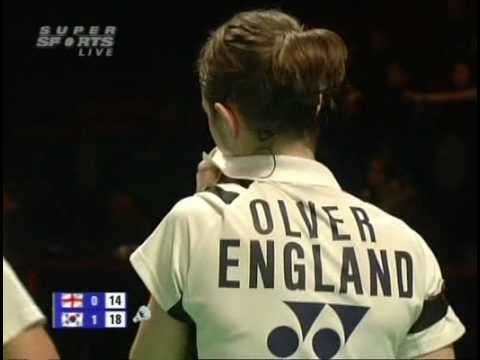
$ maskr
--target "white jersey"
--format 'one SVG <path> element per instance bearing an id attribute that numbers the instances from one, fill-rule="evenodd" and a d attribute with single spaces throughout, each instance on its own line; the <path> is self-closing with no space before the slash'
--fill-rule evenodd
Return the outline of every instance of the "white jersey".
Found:
<path id="1" fill-rule="evenodd" d="M 227 177 L 252 181 L 246 187 L 235 183 L 221 184 L 178 202 L 146 241 L 130 258 L 133 266 L 159 305 L 173 316 L 195 326 L 198 358 L 410 358 L 437 350 L 456 341 L 466 330 L 442 295 L 443 279 L 438 263 L 425 241 L 403 222 L 376 207 L 342 191 L 332 174 L 325 166 L 315 161 L 287 156 L 254 156 L 224 159 L 218 152 L 214 160 Z"/>
<path id="2" fill-rule="evenodd" d="M 38 323 L 42 323 L 46 320 L 44 316 L 20 281 L 7 261 L 3 257 L 3 346 L 16 336 L 31 326 Z"/>

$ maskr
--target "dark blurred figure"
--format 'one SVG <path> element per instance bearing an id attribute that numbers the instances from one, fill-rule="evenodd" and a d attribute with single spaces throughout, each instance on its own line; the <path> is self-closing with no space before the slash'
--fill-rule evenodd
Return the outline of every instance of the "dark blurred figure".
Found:
<path id="1" fill-rule="evenodd" d="M 471 67 L 466 62 L 456 62 L 452 67 L 449 81 L 450 85 L 445 91 L 429 93 L 412 92 L 407 95 L 419 106 L 426 105 L 431 107 L 430 111 L 436 114 L 433 132 L 435 136 L 436 149 L 434 157 L 434 172 L 437 186 L 441 190 L 459 191 L 467 179 L 467 163 L 476 163 L 476 88 Z"/>
<path id="2" fill-rule="evenodd" d="M 385 155 L 377 155 L 371 159 L 368 165 L 366 180 L 366 186 L 361 193 L 361 198 L 366 201 L 370 202 L 375 205 L 382 207 L 384 200 L 386 197 L 389 190 L 389 183 L 393 176 L 393 165 L 389 156 Z"/>
<path id="3" fill-rule="evenodd" d="M 32 269 L 32 265 L 38 259 L 38 255 L 44 245 L 40 236 L 36 238 L 30 237 L 35 228 L 30 225 L 28 210 L 29 206 L 24 197 L 20 195 L 24 187 L 17 185 L 5 184 L 3 192 L 3 255 L 9 259 L 15 266 L 16 275 L 23 281 L 27 282 L 29 279 L 29 273 Z"/>
<path id="4" fill-rule="evenodd" d="M 4 191 L 3 196 L 3 208 L 4 216 L 9 216 L 16 213 L 19 208 L 19 205 L 17 201 L 13 197 L 11 193 L 7 191 Z"/>
<path id="5" fill-rule="evenodd" d="M 413 177 L 406 171 L 398 166 L 398 163 L 387 154 L 375 156 L 370 160 L 366 178 L 367 185 L 360 195 L 364 200 L 372 203 L 387 212 L 401 219 L 418 232 L 430 243 L 435 240 L 431 213 L 431 209 L 425 205 L 426 201 L 419 188 L 416 184 Z M 445 244 L 435 242 L 434 248 L 445 247 Z M 439 256 L 445 253 L 443 249 L 439 249 Z"/>
<path id="6" fill-rule="evenodd" d="M 361 188 L 361 176 L 367 159 L 365 155 L 373 151 L 372 142 L 367 142 L 364 140 L 370 137 L 370 131 L 365 120 L 366 115 L 365 110 L 365 95 L 357 88 L 350 85 L 337 100 L 337 106 L 339 110 L 334 118 L 329 120 L 323 130 L 323 139 L 320 146 L 321 148 L 325 143 L 327 158 L 323 160 L 334 170 L 342 185 L 346 190 L 357 193 Z M 327 151 L 330 149 L 334 149 L 334 151 Z M 362 148 L 362 152 L 357 150 Z"/>
<path id="7" fill-rule="evenodd" d="M 475 209 L 477 178 L 476 169 L 469 164 L 477 164 L 476 87 L 472 68 L 466 61 L 458 61 L 452 64 L 447 88 L 441 91 L 425 93 L 419 92 L 408 92 L 407 97 L 418 107 L 423 108 L 424 119 L 430 118 L 431 123 L 432 149 L 431 161 L 427 161 L 425 165 L 429 172 L 427 176 L 432 176 L 433 184 L 430 188 L 432 197 L 432 205 L 435 210 L 435 214 L 442 226 L 437 238 L 442 238 L 446 243 L 454 238 L 459 246 L 450 250 L 450 261 L 464 261 L 467 252 L 463 251 L 471 246 L 468 235 L 477 230 L 473 229 L 476 220 L 476 212 L 463 210 L 468 209 Z M 461 214 L 466 226 L 458 226 L 458 218 L 451 214 Z"/>
<path id="8" fill-rule="evenodd" d="M 470 88 L 474 86 L 473 81 L 473 75 L 470 66 L 465 63 L 461 62 L 454 64 L 452 72 L 452 84 L 455 90 L 464 90 Z"/>
<path id="9" fill-rule="evenodd" d="M 401 177 L 394 177 L 387 182 L 386 186 L 387 190 L 383 193 L 384 197 L 380 203 L 385 210 L 395 216 L 399 217 L 413 227 L 418 229 L 418 226 L 414 226 L 413 222 L 418 221 L 419 210 L 417 206 L 417 190 L 411 181 Z"/>
<path id="10" fill-rule="evenodd" d="M 400 91 L 407 89 L 410 83 L 410 75 L 405 66 L 399 62 L 395 61 L 388 64 L 385 69 L 385 81 L 386 89 L 393 92 Z"/>
<path id="11" fill-rule="evenodd" d="M 451 75 L 451 88 L 453 93 L 465 93 L 475 88 L 475 96 L 461 98 L 456 101 L 446 101 L 440 104 L 444 116 L 437 131 L 437 142 L 434 166 L 435 181 L 437 193 L 437 198 L 443 199 L 443 204 L 448 204 L 449 209 L 459 214 L 464 212 L 463 219 L 471 226 L 457 226 L 459 221 L 440 213 L 438 215 L 448 227 L 451 238 L 457 238 L 462 244 L 465 249 L 471 248 L 472 239 L 467 235 L 472 233 L 472 227 L 477 221 L 476 215 L 471 212 L 465 213 L 464 208 L 475 208 L 477 181 L 476 173 L 472 172 L 471 164 L 477 164 L 477 129 L 476 106 L 476 91 L 472 69 L 467 63 L 459 62 L 453 65 Z M 458 254 L 459 260 L 463 261 L 466 254 Z"/>
<path id="12" fill-rule="evenodd" d="M 110 253 L 117 258 L 123 260 L 127 260 L 131 252 L 141 243 L 145 240 L 151 230 L 149 222 L 134 198 L 131 194 L 124 192 L 117 192 L 111 195 L 108 205 L 108 210 L 104 233 Z"/>
<path id="13" fill-rule="evenodd" d="M 398 137 L 396 130 L 403 127 L 410 115 L 407 105 L 404 98 L 404 94 L 411 85 L 411 75 L 404 64 L 399 61 L 395 61 L 390 63 L 385 67 L 384 72 L 385 76 L 384 81 L 384 91 L 380 98 L 380 102 L 379 107 L 384 117 L 388 115 L 387 122 L 387 133 L 393 137 Z"/>
<path id="14" fill-rule="evenodd" d="M 393 57 L 392 52 L 392 42 L 389 33 L 380 24 L 373 24 L 361 34 L 352 29 L 351 32 L 351 37 L 349 45 L 349 51 L 348 80 L 356 86 L 362 86 L 363 91 L 365 86 L 369 92 L 380 93 L 383 86 L 383 76 L 379 69 L 383 69 Z"/>
<path id="15" fill-rule="evenodd" d="M 448 89 L 444 89 L 443 91 L 428 92 L 408 91 L 405 94 L 405 99 L 419 105 L 428 105 L 432 106 L 437 105 L 454 104 L 458 104 L 465 109 L 465 105 L 469 106 L 476 104 L 477 91 L 475 79 L 472 68 L 467 62 L 459 61 L 452 66 L 450 77 L 448 82 L 449 84 Z"/>
<path id="16" fill-rule="evenodd" d="M 19 241 L 19 236 L 18 232 L 19 227 L 17 213 L 18 215 L 19 205 L 18 200 L 15 198 L 11 191 L 3 189 L 3 194 L 3 237 L 3 247 L 4 251 L 10 258 L 15 256 L 14 245 L 16 243 Z"/>
<path id="17" fill-rule="evenodd" d="M 411 134 L 411 107 L 405 99 L 404 95 L 406 90 L 411 86 L 412 77 L 406 65 L 400 60 L 396 60 L 388 63 L 384 69 L 384 75 L 382 87 L 380 91 L 371 93 L 367 91 L 367 102 L 366 106 L 368 110 L 367 121 L 365 125 L 369 129 L 371 141 L 375 142 L 377 150 L 387 147 L 391 149 L 394 155 L 401 161 L 403 166 L 411 161 L 412 154 L 416 152 L 411 142 L 407 145 L 405 142 Z"/>
<path id="18" fill-rule="evenodd" d="M 446 0 L 446 6 L 447 20 L 443 27 L 443 33 L 442 35 L 444 47 L 443 48 L 444 60 L 453 61 L 452 57 L 461 55 L 464 56 L 468 54 L 471 46 L 471 35 L 476 33 L 475 28 L 476 27 L 474 17 L 476 0 Z"/>

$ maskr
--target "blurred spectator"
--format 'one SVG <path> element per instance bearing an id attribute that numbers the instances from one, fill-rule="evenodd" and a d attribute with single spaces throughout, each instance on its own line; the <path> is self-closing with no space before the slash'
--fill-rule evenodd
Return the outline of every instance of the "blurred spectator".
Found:
<path id="1" fill-rule="evenodd" d="M 447 0 L 446 4 L 447 16 L 442 30 L 444 60 L 451 61 L 458 56 L 466 56 L 470 52 L 471 44 L 471 39 L 472 33 L 476 33 L 475 28 L 476 27 L 472 16 L 475 9 L 473 4 L 477 1 L 465 0 Z"/>
<path id="2" fill-rule="evenodd" d="M 372 30 L 369 35 L 370 35 L 370 48 L 371 54 L 369 55 L 373 58 L 379 57 L 386 56 L 391 49 L 391 41 L 389 35 L 383 30 L 377 28 Z"/>
<path id="3" fill-rule="evenodd" d="M 459 62 L 453 65 L 450 79 L 451 89 L 446 91 L 442 91 L 425 93 L 410 91 L 405 94 L 408 99 L 417 103 L 418 104 L 440 104 L 460 102 L 476 102 L 477 94 L 477 90 L 475 85 L 471 68 L 467 63 Z"/>
<path id="4" fill-rule="evenodd" d="M 19 204 L 16 199 L 14 199 L 11 193 L 7 191 L 4 191 L 3 196 L 3 208 L 4 216 L 7 217 L 12 215 L 16 213 L 16 212 L 19 208 Z"/>
<path id="5" fill-rule="evenodd" d="M 434 166 L 434 176 L 435 184 L 442 193 L 449 192 L 454 192 L 457 197 L 460 195 L 458 192 L 464 183 L 467 175 L 467 153 L 466 144 L 457 136 L 451 134 L 444 137 L 442 141 L 438 144 Z"/>
<path id="6" fill-rule="evenodd" d="M 412 177 L 403 170 L 395 168 L 398 164 L 386 155 L 377 155 L 370 160 L 367 175 L 367 186 L 361 193 L 361 198 L 377 206 L 391 214 L 401 219 L 418 231 L 428 242 L 434 237 L 433 232 L 432 221 L 430 213 L 430 208 L 424 204 L 425 198 L 419 194 L 419 190 Z"/>
<path id="7" fill-rule="evenodd" d="M 411 78 L 409 73 L 403 65 L 399 62 L 395 61 L 388 64 L 385 69 L 386 76 L 385 81 L 386 89 L 394 91 L 403 91 L 408 88 L 410 82 L 410 78 Z"/>
<path id="8" fill-rule="evenodd" d="M 474 87 L 473 80 L 473 75 L 470 67 L 467 64 L 459 62 L 461 63 L 457 63 L 453 66 L 452 77 L 452 84 L 455 90 L 460 91 L 458 90 L 463 90 L 468 89 Z"/>
<path id="9" fill-rule="evenodd" d="M 398 59 L 388 63 L 383 70 L 383 88 L 379 93 L 368 94 L 367 99 L 367 104 L 368 112 L 365 126 L 370 130 L 370 138 L 377 146 L 377 151 L 383 148 L 387 148 L 391 149 L 392 155 L 401 163 L 400 167 L 411 162 L 412 152 L 416 151 L 414 143 L 409 142 L 409 146 L 405 146 L 405 140 L 410 138 L 412 131 L 412 109 L 405 100 L 404 95 L 405 91 L 409 88 L 412 81 L 412 75 L 403 61 Z"/>
<path id="10" fill-rule="evenodd" d="M 439 244 L 446 243 L 455 238 L 459 246 L 449 251 L 449 261 L 464 261 L 466 252 L 461 249 L 470 247 L 467 237 L 471 229 L 458 226 L 458 219 L 450 214 L 463 214 L 463 220 L 470 224 L 476 216 L 472 211 L 465 212 L 465 208 L 471 209 L 476 207 L 473 192 L 477 185 L 476 176 L 476 171 L 471 172 L 471 164 L 476 164 L 477 154 L 476 88 L 472 68 L 465 61 L 458 61 L 452 64 L 451 69 L 448 88 L 432 92 L 407 92 L 407 98 L 423 109 L 423 115 L 417 119 L 422 122 L 431 117 L 430 132 L 433 136 L 430 142 L 433 150 L 431 161 L 426 162 L 433 182 L 429 182 L 432 195 L 432 206 L 435 218 L 442 224 L 435 236 Z"/>
<path id="11" fill-rule="evenodd" d="M 465 0 L 447 0 L 447 9 L 448 19 L 454 21 L 460 21 L 464 20 L 467 16 L 467 4 Z"/>
<path id="12" fill-rule="evenodd" d="M 393 164 L 388 156 L 376 156 L 371 159 L 368 165 L 366 184 L 366 188 L 361 192 L 361 196 L 364 200 L 372 203 L 381 206 L 385 199 L 389 190 L 389 183 L 393 175 Z"/>
<path id="13" fill-rule="evenodd" d="M 348 86 L 337 99 L 338 112 L 334 116 L 330 118 L 322 130 L 319 146 L 317 150 L 317 158 L 327 164 L 337 175 L 343 187 L 351 192 L 357 193 L 361 187 L 361 183 L 358 175 L 363 169 L 367 154 L 374 149 L 370 149 L 370 143 L 365 143 L 364 139 L 369 137 L 371 131 L 366 124 L 365 117 L 365 96 L 359 89 L 353 86 Z"/>
<path id="14" fill-rule="evenodd" d="M 4 253 L 8 253 L 6 255 L 17 260 L 18 254 L 18 246 L 21 241 L 21 233 L 18 232 L 21 228 L 21 224 L 19 224 L 18 217 L 20 206 L 20 204 L 18 200 L 12 192 L 4 189 L 3 194 L 3 245 Z"/>
<path id="15" fill-rule="evenodd" d="M 145 240 L 151 229 L 148 221 L 132 195 L 125 192 L 117 192 L 111 195 L 108 205 L 108 212 L 104 232 L 104 236 L 107 241 L 107 245 L 111 254 L 113 253 L 117 258 L 124 259 L 128 258 L 129 253 Z"/>
<path id="16" fill-rule="evenodd" d="M 345 95 L 342 100 L 341 107 L 343 111 L 343 115 L 348 119 L 354 118 L 358 114 L 362 111 L 362 108 L 364 100 L 364 95 L 358 88 L 352 87 Z"/>
<path id="17" fill-rule="evenodd" d="M 353 67 L 349 66 L 349 78 L 354 81 L 355 85 L 364 87 L 368 86 L 368 93 L 381 93 L 384 86 L 384 78 L 381 69 L 384 69 L 394 56 L 393 53 L 393 44 L 390 35 L 382 26 L 376 25 L 372 25 L 370 30 L 366 31 L 366 37 L 360 44 L 361 48 L 354 53 L 354 60 Z"/>
<path id="18" fill-rule="evenodd" d="M 4 256 L 8 256 L 8 258 L 18 266 L 17 270 L 22 278 L 25 274 L 25 269 L 31 265 L 33 261 L 37 259 L 40 253 L 40 249 L 45 248 L 44 238 L 36 231 L 37 229 L 31 218 L 29 208 L 31 206 L 22 195 L 23 186 L 8 184 L 4 185 L 3 196 L 3 246 Z"/>
<path id="19" fill-rule="evenodd" d="M 387 184 L 387 191 L 383 192 L 384 198 L 381 203 L 382 207 L 388 212 L 403 219 L 405 221 L 410 224 L 418 218 L 417 197 L 417 191 L 412 182 L 406 180 L 398 177 L 390 179 Z"/>
<path id="20" fill-rule="evenodd" d="M 458 62 L 453 65 L 449 79 L 449 88 L 442 91 L 432 92 L 406 92 L 405 96 L 417 107 L 416 128 L 423 128 L 426 138 L 431 137 L 431 145 L 434 149 L 431 160 L 426 160 L 435 164 L 434 172 L 443 184 L 454 176 L 458 180 L 452 180 L 457 183 L 465 171 L 463 164 L 467 161 L 475 160 L 476 126 L 476 89 L 471 68 L 467 63 Z M 418 138 L 414 143 L 421 143 L 422 139 Z M 471 156 L 470 160 L 465 159 L 466 155 Z M 452 189 L 459 186 L 451 184 Z M 444 176 L 447 172 L 452 175 Z M 449 161 L 444 157 L 448 157 Z"/>
<path id="21" fill-rule="evenodd" d="M 389 63 L 383 68 L 383 82 L 381 91 L 379 93 L 375 93 L 375 97 L 370 99 L 371 105 L 373 112 L 383 123 L 383 133 L 391 134 L 392 126 L 406 120 L 408 115 L 406 104 L 404 98 L 404 92 L 409 88 L 411 81 L 411 76 L 409 72 L 401 62 L 396 60 Z"/>
<path id="22" fill-rule="evenodd" d="M 79 188 L 86 191 L 94 191 L 98 185 L 98 167 L 97 160 L 99 149 L 97 144 L 98 140 L 93 137 L 89 137 L 85 130 L 82 141 L 78 146 L 76 164 L 76 174 L 75 172 L 77 183 Z"/>

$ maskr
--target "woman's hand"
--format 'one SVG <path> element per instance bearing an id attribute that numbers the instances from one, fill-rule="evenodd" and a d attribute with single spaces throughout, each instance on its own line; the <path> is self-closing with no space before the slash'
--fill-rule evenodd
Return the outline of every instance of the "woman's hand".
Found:
<path id="1" fill-rule="evenodd" d="M 196 176 L 196 192 L 202 191 L 206 189 L 207 187 L 216 185 L 220 178 L 222 174 L 218 168 L 209 157 L 209 156 L 204 153 L 203 155 L 203 159 L 198 165 Z"/>

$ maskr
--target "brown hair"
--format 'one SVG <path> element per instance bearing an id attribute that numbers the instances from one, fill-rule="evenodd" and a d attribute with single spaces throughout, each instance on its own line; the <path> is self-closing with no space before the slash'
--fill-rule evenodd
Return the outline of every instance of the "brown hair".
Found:
<path id="1" fill-rule="evenodd" d="M 276 134 L 303 135 L 307 132 L 317 129 L 319 95 L 323 94 L 323 109 L 333 106 L 331 95 L 333 89 L 340 87 L 345 77 L 345 65 L 347 57 L 347 48 L 341 37 L 329 30 L 323 29 L 305 30 L 298 20 L 278 10 L 257 10 L 239 13 L 211 33 L 199 56 L 198 65 L 199 78 L 203 95 L 208 104 L 230 100 L 235 103 L 248 122 L 248 126 L 264 139 Z"/>

